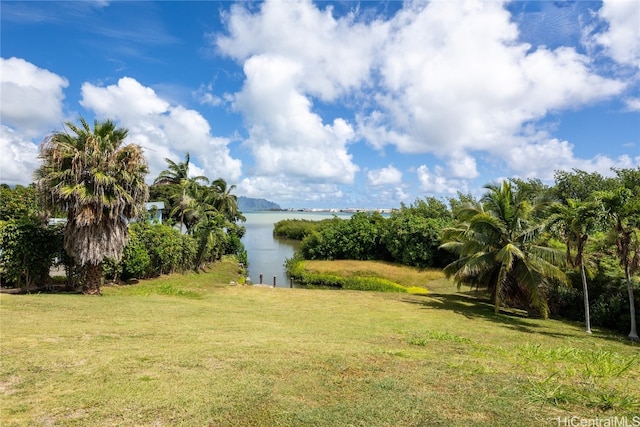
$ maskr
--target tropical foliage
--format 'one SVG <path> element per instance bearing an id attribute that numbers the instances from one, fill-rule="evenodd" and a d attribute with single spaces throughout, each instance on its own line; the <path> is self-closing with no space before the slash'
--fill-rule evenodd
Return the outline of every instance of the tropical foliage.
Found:
<path id="1" fill-rule="evenodd" d="M 546 186 L 539 180 L 512 179 L 500 184 L 487 185 L 485 194 L 477 201 L 472 195 L 460 193 L 449 201 L 449 207 L 437 199 L 426 198 L 392 212 L 389 217 L 360 213 L 347 220 L 336 218 L 321 221 L 283 220 L 274 226 L 274 235 L 303 240 L 298 255 L 306 259 L 378 259 L 421 267 L 442 267 L 456 283 L 486 290 L 496 310 L 502 307 L 524 308 L 532 315 L 555 315 L 584 321 L 587 331 L 591 329 L 591 324 L 621 330 L 631 326 L 630 338 L 634 339 L 636 307 L 640 299 L 638 265 L 640 258 L 640 168 L 614 170 L 615 176 L 609 177 L 577 170 L 556 172 L 554 186 Z"/>
<path id="2" fill-rule="evenodd" d="M 274 234 L 302 240 L 299 254 L 308 259 L 344 259 L 381 260 L 421 267 L 439 267 L 458 284 L 486 290 L 496 310 L 508 307 L 525 308 L 530 314 L 562 316 L 584 321 L 588 332 L 592 325 L 630 331 L 629 338 L 637 339 L 637 305 L 640 301 L 640 168 L 614 170 L 611 177 L 577 170 L 556 172 L 554 186 L 546 186 L 539 180 L 512 179 L 502 183 L 488 185 L 482 198 L 460 193 L 447 204 L 430 196 L 402 206 L 388 215 L 357 213 L 346 221 L 336 217 L 320 222 L 289 220 L 275 225 Z M 126 280 L 200 268 L 231 253 L 246 265 L 247 256 L 241 241 L 245 228 L 239 225 L 244 219 L 231 185 L 221 178 L 210 180 L 204 176 L 193 176 L 188 152 L 183 161 L 167 160 L 167 169 L 159 174 L 150 188 L 143 181 L 148 168 L 140 147 L 124 144 L 127 132 L 110 121 L 96 122 L 92 128 L 82 119 L 79 126 L 68 122 L 65 131 L 49 135 L 41 145 L 41 165 L 36 174 L 36 184 L 28 187 L 0 185 L 0 275 L 2 286 L 32 287 L 44 285 L 54 258 L 65 265 L 68 285 L 79 284 L 86 293 L 100 293 L 102 264 L 109 279 Z M 163 224 L 145 222 L 143 204 L 148 194 L 165 204 Z M 381 289 L 388 285 L 367 279 L 345 282 L 334 277 L 315 278 L 342 287 Z M 67 216 L 64 230 L 46 225 L 49 216 Z"/>
<path id="3" fill-rule="evenodd" d="M 545 225 L 533 220 L 533 213 L 540 207 L 530 192 L 521 190 L 515 183 L 506 181 L 499 185 L 486 185 L 488 191 L 478 204 L 462 207 L 455 214 L 460 221 L 457 226 L 444 230 L 442 248 L 453 251 L 459 258 L 444 268 L 444 272 L 448 277 L 452 277 L 459 286 L 463 284 L 486 289 L 490 292 L 497 313 L 504 301 L 524 306 L 531 314 L 534 310 L 543 317 L 548 317 L 548 308 L 545 293 L 554 281 L 565 282 L 568 280 L 560 267 L 563 261 L 563 253 L 541 243 L 541 236 Z"/>
<path id="4" fill-rule="evenodd" d="M 8 221 L 0 221 L 0 264 L 2 268 L 2 280 L 4 285 L 8 284 L 14 287 L 28 289 L 48 282 L 50 268 L 55 258 L 61 255 L 63 233 L 61 227 L 47 226 L 37 219 L 32 217 L 25 217 L 18 219 L 12 219 Z"/>
<path id="5" fill-rule="evenodd" d="M 102 261 L 106 258 L 120 259 L 127 242 L 129 221 L 139 216 L 143 211 L 148 192 L 144 179 L 147 172 L 147 164 L 140 147 L 133 144 L 124 145 L 127 129 L 117 127 L 110 119 L 103 122 L 95 121 L 93 129 L 82 118 L 78 127 L 69 121 L 66 125 L 69 131 L 54 133 L 42 142 L 40 156 L 43 165 L 36 171 L 37 184 L 48 206 L 67 210 L 67 220 L 64 239 L 65 250 L 80 266 L 86 266 L 85 292 L 98 295 L 100 291 Z"/>
<path id="6" fill-rule="evenodd" d="M 43 216 L 44 210 L 39 200 L 37 190 L 34 185 L 24 186 L 18 185 L 12 188 L 5 184 L 0 184 L 0 221 L 30 217 Z"/>
<path id="7" fill-rule="evenodd" d="M 379 260 L 395 262 L 417 267 L 442 267 L 452 258 L 444 251 L 439 248 L 441 231 L 451 224 L 452 216 L 444 203 L 434 198 L 418 199 L 410 206 L 403 205 L 398 209 L 393 211 L 388 218 L 378 213 L 356 213 L 346 221 L 335 217 L 331 220 L 324 220 L 316 223 L 300 220 L 284 220 L 275 225 L 274 234 L 302 240 L 299 253 L 306 259 L 336 259 Z"/>
<path id="8" fill-rule="evenodd" d="M 246 254 L 240 241 L 245 229 L 237 223 L 246 220 L 239 209 L 237 196 L 232 193 L 236 185 L 229 185 L 222 177 L 211 182 L 206 176 L 189 176 L 190 155 L 186 153 L 184 162 L 175 162 L 166 158 L 168 169 L 161 172 L 154 182 L 150 192 L 151 196 L 158 195 L 165 201 L 165 211 L 169 212 L 166 223 L 178 225 L 179 229 L 194 239 L 196 243 L 196 248 L 193 262 L 196 268 L 206 263 L 220 259 L 225 254 L 232 253 L 238 255 L 246 264 Z"/>
<path id="9" fill-rule="evenodd" d="M 95 122 L 93 128 L 81 118 L 79 125 L 67 122 L 65 131 L 52 134 L 43 141 L 40 154 L 41 166 L 36 172 L 36 184 L 27 187 L 0 185 L 0 195 L 3 201 L 0 211 L 0 279 L 3 286 L 16 286 L 31 290 L 43 288 L 48 281 L 49 271 L 54 259 L 65 265 L 68 288 L 80 288 L 86 293 L 99 294 L 103 277 L 112 280 L 126 280 L 200 268 L 207 263 L 219 259 L 226 254 L 235 254 L 245 265 L 248 257 L 240 240 L 245 229 L 236 223 L 245 219 L 237 207 L 237 197 L 232 193 L 235 188 L 220 177 L 211 183 L 205 176 L 189 176 L 190 159 L 188 152 L 183 162 L 167 161 L 168 167 L 155 180 L 152 189 L 161 196 L 158 201 L 165 201 L 169 215 L 165 224 L 149 224 L 144 205 L 150 190 L 144 181 L 148 166 L 139 146 L 124 143 L 128 130 L 116 127 L 113 121 Z M 65 230 L 46 225 L 51 214 L 66 216 Z"/>
<path id="10" fill-rule="evenodd" d="M 586 245 L 590 235 L 596 231 L 600 223 L 599 219 L 600 211 L 598 204 L 593 201 L 582 202 L 571 199 L 567 199 L 565 204 L 560 203 L 556 203 L 551 206 L 549 210 L 550 215 L 549 222 L 551 226 L 557 225 L 559 235 L 564 238 L 566 246 L 566 258 L 568 262 L 572 267 L 580 269 L 580 275 L 582 284 L 584 304 L 585 328 L 587 333 L 591 333 L 591 327 L 588 286 L 587 281 L 587 272 L 585 258 L 585 253 Z"/>
<path id="11" fill-rule="evenodd" d="M 600 192 L 597 196 L 601 202 L 611 227 L 611 239 L 615 243 L 617 255 L 624 270 L 625 280 L 627 287 L 630 312 L 630 327 L 629 338 L 633 340 L 639 340 L 634 300 L 634 287 L 632 282 L 631 275 L 636 273 L 640 268 L 640 167 L 636 170 L 615 170 L 618 177 L 618 186 L 612 190 Z"/>

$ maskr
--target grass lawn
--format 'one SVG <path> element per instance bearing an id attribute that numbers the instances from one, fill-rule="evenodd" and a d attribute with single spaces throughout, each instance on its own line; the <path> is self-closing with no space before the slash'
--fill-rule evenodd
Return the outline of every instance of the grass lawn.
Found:
<path id="1" fill-rule="evenodd" d="M 493 307 L 456 288 L 436 272 L 396 271 L 390 265 L 362 264 L 347 268 L 390 275 L 410 286 L 422 285 L 430 289 L 429 295 L 229 286 L 237 277 L 235 265 L 225 261 L 208 273 L 164 277 L 135 285 L 105 288 L 103 298 L 74 295 L 0 295 L 1 344 L 0 355 L 0 425 L 5 426 L 394 426 L 493 426 L 588 425 L 558 423 L 573 420 L 614 420 L 640 423 L 640 345 L 628 342 L 624 336 L 597 329 L 589 337 L 578 323 L 529 319 L 508 314 L 493 315 Z"/>

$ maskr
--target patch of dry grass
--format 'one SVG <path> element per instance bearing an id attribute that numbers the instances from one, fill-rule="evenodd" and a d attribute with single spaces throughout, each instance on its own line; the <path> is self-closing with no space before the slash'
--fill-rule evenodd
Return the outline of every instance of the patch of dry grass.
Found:
<path id="1" fill-rule="evenodd" d="M 406 287 L 410 287 L 414 286 L 428 288 L 427 284 L 432 281 L 445 278 L 441 269 L 421 269 L 390 263 L 379 261 L 367 261 L 345 260 L 328 261 L 322 260 L 305 260 L 305 269 L 322 273 L 330 273 L 345 276 L 368 276 L 379 277 L 391 280 Z"/>

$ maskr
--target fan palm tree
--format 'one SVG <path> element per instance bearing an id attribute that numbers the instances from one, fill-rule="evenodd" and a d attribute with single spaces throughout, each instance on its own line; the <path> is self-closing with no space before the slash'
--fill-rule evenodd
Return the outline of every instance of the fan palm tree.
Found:
<path id="1" fill-rule="evenodd" d="M 67 121 L 66 126 L 70 131 L 58 132 L 51 135 L 42 142 L 40 152 L 41 166 L 36 172 L 36 181 L 49 206 L 65 209 L 67 214 L 64 242 L 65 249 L 79 265 L 86 266 L 84 293 L 100 294 L 101 266 L 105 256 L 119 260 L 127 242 L 129 220 L 138 217 L 144 210 L 144 203 L 147 199 L 149 189 L 143 180 L 148 171 L 147 163 L 140 146 L 132 144 L 123 145 L 128 132 L 126 128 L 119 128 L 110 120 L 100 122 L 96 120 L 92 129 L 83 118 L 79 127 Z"/>
<path id="2" fill-rule="evenodd" d="M 531 220 L 536 207 L 530 200 L 530 195 L 513 187 L 512 182 L 504 182 L 500 185 L 487 185 L 488 193 L 477 203 L 461 207 L 456 213 L 460 222 L 457 226 L 443 230 L 443 248 L 454 252 L 460 258 L 445 267 L 444 272 L 449 277 L 453 277 L 458 285 L 466 284 L 487 288 L 490 292 L 497 314 L 505 299 L 516 299 L 524 302 L 529 312 L 533 314 L 534 310 L 545 318 L 549 315 L 543 286 L 550 280 L 560 280 L 566 283 L 566 277 L 558 265 L 564 259 L 561 252 L 538 244 L 538 239 L 543 229 L 542 225 Z"/>
<path id="3" fill-rule="evenodd" d="M 566 246 L 566 259 L 573 268 L 580 267 L 583 289 L 583 293 L 585 317 L 585 332 L 590 334 L 591 330 L 589 304 L 589 297 L 585 265 L 584 254 L 585 247 L 590 234 L 594 231 L 598 224 L 599 212 L 600 210 L 597 204 L 593 202 L 579 202 L 572 199 L 568 199 L 565 204 L 557 203 L 553 204 L 549 210 L 550 215 L 549 222 L 550 226 L 558 225 L 565 240 Z M 575 255 L 572 255 L 572 249 L 575 249 Z"/>

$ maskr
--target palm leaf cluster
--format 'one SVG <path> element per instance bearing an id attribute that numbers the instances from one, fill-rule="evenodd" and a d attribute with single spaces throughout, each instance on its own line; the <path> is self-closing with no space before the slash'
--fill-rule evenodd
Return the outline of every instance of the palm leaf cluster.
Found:
<path id="1" fill-rule="evenodd" d="M 548 308 L 545 295 L 545 288 L 554 280 L 566 282 L 566 276 L 560 267 L 565 260 L 562 252 L 542 244 L 542 236 L 544 225 L 535 214 L 546 203 L 532 198 L 530 192 L 521 190 L 512 182 L 506 181 L 499 185 L 486 185 L 488 191 L 480 201 L 460 206 L 455 213 L 458 222 L 457 226 L 446 229 L 443 234 L 443 248 L 456 254 L 459 258 L 444 268 L 446 276 L 453 278 L 458 286 L 465 285 L 488 289 L 497 312 L 504 303 L 523 306 L 531 313 L 536 313 L 544 317 L 548 317 Z"/>

